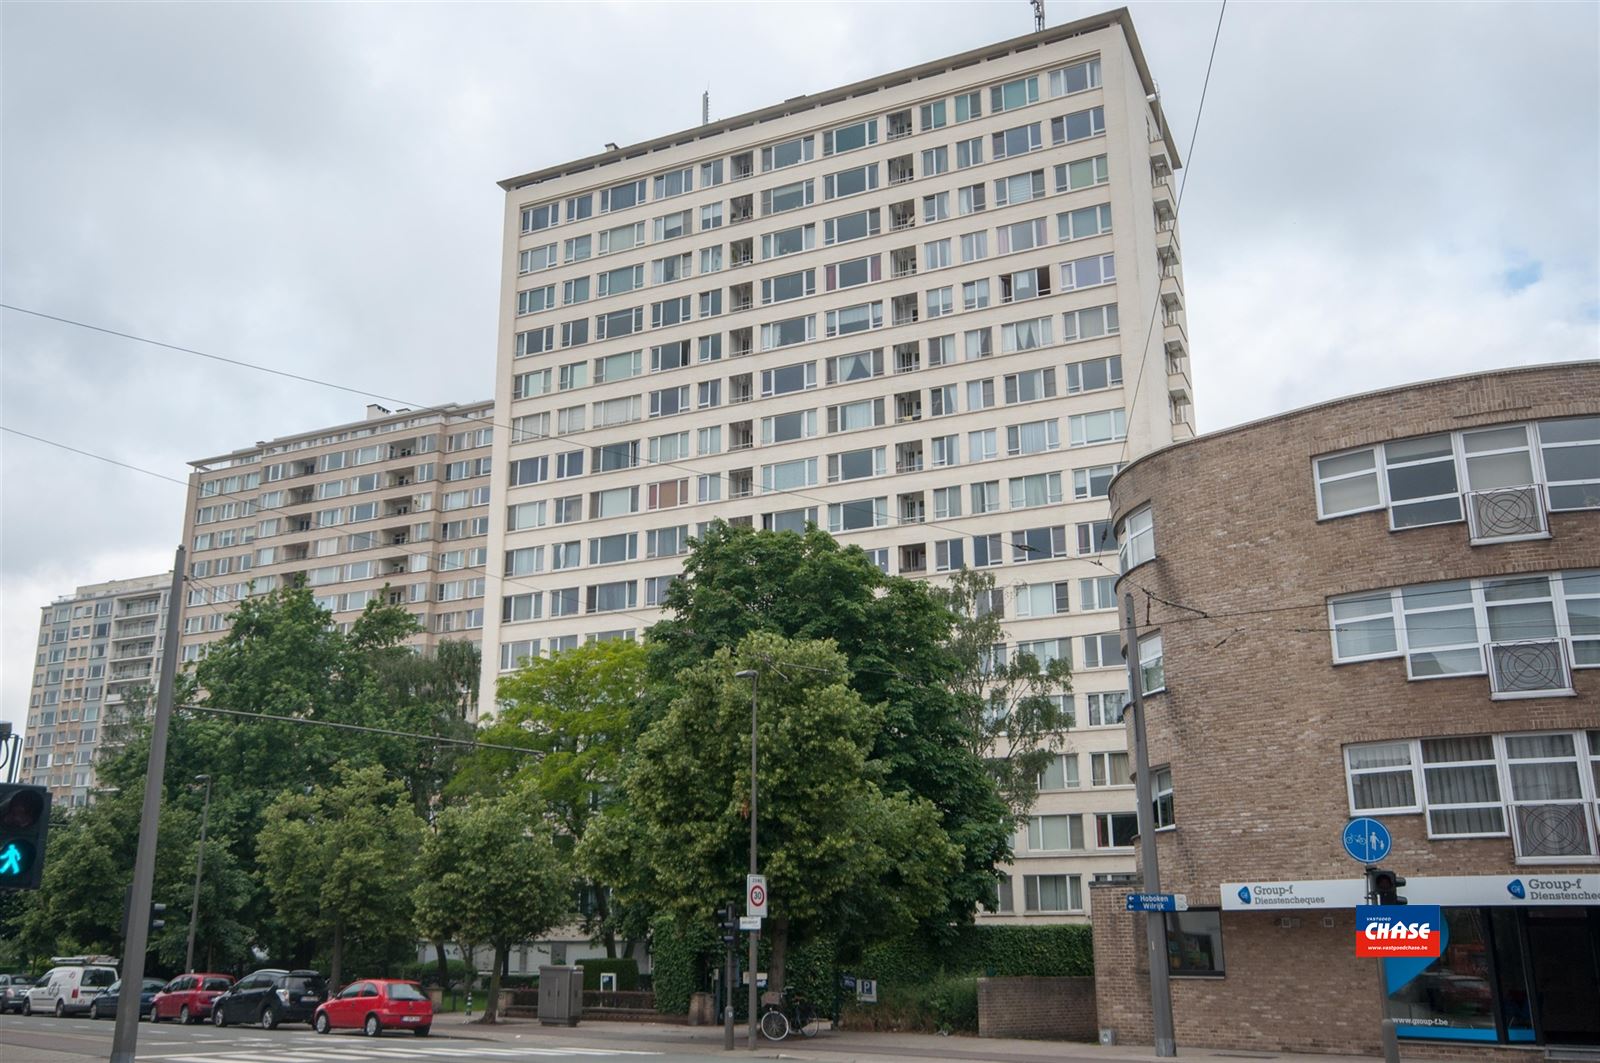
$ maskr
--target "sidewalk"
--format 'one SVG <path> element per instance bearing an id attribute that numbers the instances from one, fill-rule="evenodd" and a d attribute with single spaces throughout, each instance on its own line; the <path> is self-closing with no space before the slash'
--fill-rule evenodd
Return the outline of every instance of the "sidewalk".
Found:
<path id="1" fill-rule="evenodd" d="M 999 1063 L 1150 1063 L 1161 1060 L 1148 1045 L 1102 1047 L 1092 1043 L 878 1032 L 826 1031 L 810 1040 L 794 1037 L 775 1043 L 762 1039 L 755 1051 L 748 1050 L 744 1026 L 736 1030 L 736 1049 L 724 1058 L 811 1060 L 827 1063 L 928 1063 L 953 1060 Z M 635 1022 L 584 1022 L 576 1027 L 542 1026 L 535 1020 L 511 1019 L 491 1027 L 466 1024 L 460 1016 L 438 1017 L 434 1025 L 449 1036 L 508 1042 L 558 1041 L 562 1043 L 722 1055 L 723 1028 Z M 1347 1063 L 1369 1057 L 1286 1053 L 1240 1049 L 1185 1048 L 1179 1045 L 1179 1059 L 1214 1061 L 1260 1060 L 1281 1063 Z"/>

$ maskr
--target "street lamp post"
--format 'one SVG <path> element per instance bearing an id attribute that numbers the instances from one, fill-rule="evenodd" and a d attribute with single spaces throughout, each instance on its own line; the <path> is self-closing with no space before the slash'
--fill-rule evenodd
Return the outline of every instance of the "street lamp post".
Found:
<path id="1" fill-rule="evenodd" d="M 757 752 L 758 670 L 744 670 L 736 673 L 736 678 L 748 678 L 752 684 L 751 703 L 751 757 L 749 875 L 758 874 L 757 846 Z M 748 1047 L 754 1051 L 758 1045 L 758 1000 L 757 977 L 759 932 L 751 932 L 749 940 Z"/>
<path id="2" fill-rule="evenodd" d="M 195 776 L 195 781 L 205 783 L 205 791 L 201 828 L 197 853 L 197 863 L 187 941 L 185 970 L 189 973 L 194 973 L 194 956 L 199 898 L 202 876 L 204 847 L 206 839 L 212 780 L 208 773 Z"/>

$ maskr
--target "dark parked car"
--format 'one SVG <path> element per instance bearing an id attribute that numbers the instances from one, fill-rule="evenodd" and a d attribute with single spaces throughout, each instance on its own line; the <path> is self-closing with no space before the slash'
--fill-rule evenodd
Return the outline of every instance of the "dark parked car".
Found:
<path id="1" fill-rule="evenodd" d="M 328 997 L 326 980 L 315 971 L 266 969 L 250 973 L 212 1001 L 211 1017 L 214 1025 L 259 1023 L 264 1029 L 272 1029 L 282 1022 L 311 1022 L 317 1007 Z"/>
<path id="2" fill-rule="evenodd" d="M 117 1013 L 121 983 L 120 979 L 110 986 L 106 991 L 91 1002 L 88 1014 L 91 1019 L 114 1018 Z M 141 1020 L 153 1014 L 154 997 L 163 987 L 164 983 L 157 979 L 144 979 L 142 985 L 139 1013 Z"/>
<path id="3" fill-rule="evenodd" d="M 33 979 L 25 975 L 0 974 L 0 1015 L 11 1011 L 22 1012 L 25 989 L 33 984 Z"/>

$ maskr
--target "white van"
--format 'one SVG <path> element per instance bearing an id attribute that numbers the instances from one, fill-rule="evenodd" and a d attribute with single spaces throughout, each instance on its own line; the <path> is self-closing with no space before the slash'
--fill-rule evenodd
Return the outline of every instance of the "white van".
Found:
<path id="1" fill-rule="evenodd" d="M 66 1015 L 87 1012 L 94 999 L 117 981 L 118 976 L 115 967 L 88 964 L 59 965 L 51 969 L 27 990 L 23 1003 L 23 1014 L 52 1013 L 58 1017 Z"/>

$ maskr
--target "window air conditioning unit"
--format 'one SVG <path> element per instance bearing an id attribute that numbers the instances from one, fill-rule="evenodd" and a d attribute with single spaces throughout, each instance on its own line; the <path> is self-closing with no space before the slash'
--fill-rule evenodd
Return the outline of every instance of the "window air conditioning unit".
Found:
<path id="1" fill-rule="evenodd" d="M 1559 639 L 1536 639 L 1491 643 L 1487 645 L 1492 693 L 1507 697 L 1549 695 L 1571 691 L 1570 671 L 1564 642 Z"/>
<path id="2" fill-rule="evenodd" d="M 1536 484 L 1467 492 L 1467 505 L 1471 542 L 1477 544 L 1513 541 L 1543 537 L 1548 531 L 1544 501 Z"/>

